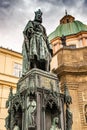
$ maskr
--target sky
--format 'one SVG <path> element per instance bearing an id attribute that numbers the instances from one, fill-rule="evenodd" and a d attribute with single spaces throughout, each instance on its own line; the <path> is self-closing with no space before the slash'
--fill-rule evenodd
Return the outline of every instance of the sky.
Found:
<path id="1" fill-rule="evenodd" d="M 29 20 L 33 20 L 34 18 L 34 12 L 38 10 L 40 8 L 43 13 L 43 25 L 46 29 L 47 35 L 54 31 L 59 24 L 60 19 L 65 15 L 65 10 L 67 10 L 67 13 L 70 15 L 74 16 L 76 20 L 78 20 L 84 23 L 85 24 L 87 24 L 87 0 L 0 0 L 0 47 L 8 48 L 21 53 L 22 52 L 23 36 L 23 31 L 26 25 Z"/>

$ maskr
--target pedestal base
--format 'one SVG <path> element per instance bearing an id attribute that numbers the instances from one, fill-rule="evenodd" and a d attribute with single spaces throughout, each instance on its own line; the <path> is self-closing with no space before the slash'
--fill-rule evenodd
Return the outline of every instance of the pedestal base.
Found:
<path id="1" fill-rule="evenodd" d="M 53 122 L 54 118 L 58 118 L 59 122 L 58 125 L 61 126 L 61 130 L 64 130 L 65 126 L 64 121 L 64 95 L 60 93 L 58 81 L 58 79 L 56 75 L 49 72 L 46 72 L 39 69 L 35 69 L 35 68 L 31 70 L 23 77 L 19 79 L 17 86 L 17 91 L 15 95 L 15 96 L 12 97 L 11 102 L 11 116 L 10 114 L 12 125 L 11 123 L 11 127 L 12 129 L 15 121 L 16 120 L 18 125 L 21 130 L 22 127 L 22 130 L 50 130 L 51 126 Z M 31 124 L 29 127 L 28 124 L 30 120 Z M 32 126 L 34 122 L 36 126 Z M 16 118 L 17 117 L 19 118 Z"/>

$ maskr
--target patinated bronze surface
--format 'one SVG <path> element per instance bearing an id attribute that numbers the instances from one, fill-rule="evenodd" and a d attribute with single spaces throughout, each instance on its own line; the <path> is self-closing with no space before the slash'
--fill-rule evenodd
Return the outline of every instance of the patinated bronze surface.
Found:
<path id="1" fill-rule="evenodd" d="M 41 23 L 42 23 L 42 13 L 40 9 L 36 12 L 35 13 L 35 17 L 33 21 L 29 21 L 25 28 L 23 32 L 24 36 L 24 40 L 22 52 L 23 56 L 23 75 L 25 75 L 25 73 L 29 70 L 33 68 L 37 68 L 47 71 L 49 71 L 50 67 L 50 63 L 52 55 L 52 47 L 48 40 L 45 28 L 44 27 Z"/>
<path id="2" fill-rule="evenodd" d="M 50 130 L 61 130 L 61 128 L 59 126 L 59 118 L 58 117 L 54 117 L 53 120 Z"/>
<path id="3" fill-rule="evenodd" d="M 72 126 L 73 122 L 72 112 L 70 110 L 70 104 L 72 103 L 72 99 L 70 95 L 67 87 L 65 83 L 64 87 L 65 89 L 65 96 L 64 97 L 66 105 L 66 130 L 72 130 Z"/>
<path id="4" fill-rule="evenodd" d="M 70 111 L 71 98 L 69 94 L 68 89 L 65 89 L 65 94 L 60 93 L 59 82 L 57 76 L 57 75 L 47 71 L 49 71 L 50 62 L 52 55 L 52 50 L 51 46 L 48 41 L 45 29 L 41 24 L 42 22 L 42 14 L 41 10 L 37 10 L 39 11 L 35 12 L 35 17 L 34 21 L 29 21 L 23 32 L 24 34 L 23 55 L 23 75 L 19 80 L 17 84 L 17 90 L 14 96 L 11 88 L 10 92 L 9 97 L 6 103 L 6 107 L 8 108 L 8 115 L 6 119 L 6 130 L 71 130 L 72 128 L 72 114 Z M 66 104 L 66 117 L 65 115 L 64 108 L 64 104 Z"/>

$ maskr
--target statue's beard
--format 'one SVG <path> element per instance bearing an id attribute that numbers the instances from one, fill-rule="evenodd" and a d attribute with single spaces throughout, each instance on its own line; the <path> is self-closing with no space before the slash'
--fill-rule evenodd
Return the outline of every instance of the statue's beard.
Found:
<path id="1" fill-rule="evenodd" d="M 42 23 L 42 18 L 40 17 L 41 18 L 37 17 L 39 18 L 35 18 L 35 22 L 36 21 L 40 23 Z"/>
<path id="2" fill-rule="evenodd" d="M 58 125 L 58 122 L 55 122 L 56 125 Z"/>

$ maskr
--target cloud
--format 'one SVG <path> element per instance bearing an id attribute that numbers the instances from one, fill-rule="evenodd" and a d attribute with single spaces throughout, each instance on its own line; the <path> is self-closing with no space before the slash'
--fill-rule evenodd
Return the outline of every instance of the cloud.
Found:
<path id="1" fill-rule="evenodd" d="M 33 20 L 34 18 L 34 11 L 35 11 L 40 8 L 42 10 L 43 14 L 43 24 L 45 27 L 47 31 L 47 34 L 51 33 L 59 24 L 60 19 L 65 15 L 65 9 L 67 9 L 68 14 L 69 14 L 75 17 L 79 20 L 86 23 L 86 17 L 87 7 L 86 9 L 87 1 L 85 0 L 77 0 L 79 1 L 74 0 L 70 1 L 72 0 L 0 0 L 0 45 L 11 48 L 18 51 L 21 51 L 22 48 L 23 38 L 22 32 L 24 28 L 29 20 Z"/>
<path id="2" fill-rule="evenodd" d="M 62 3 L 66 6 L 71 6 L 76 5 L 74 4 L 78 2 L 74 0 L 70 1 L 72 0 L 62 0 Z"/>
<path id="3" fill-rule="evenodd" d="M 87 0 L 84 0 L 83 4 L 85 4 L 83 5 L 87 7 Z"/>
<path id="4" fill-rule="evenodd" d="M 46 3 L 47 3 L 51 4 L 55 6 L 56 4 L 56 6 L 60 4 L 61 4 L 61 0 L 37 0 L 37 2 Z"/>
<path id="5" fill-rule="evenodd" d="M 85 8 L 81 8 L 81 12 L 82 11 L 81 13 L 84 15 L 82 16 L 87 15 L 86 11 L 87 13 L 87 0 L 83 0 L 82 6 Z"/>

